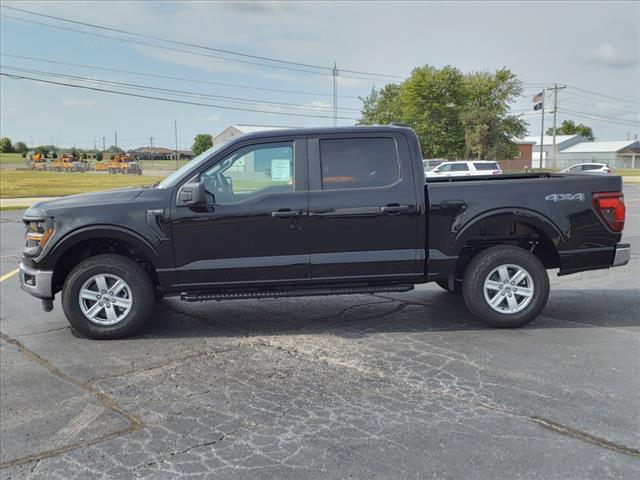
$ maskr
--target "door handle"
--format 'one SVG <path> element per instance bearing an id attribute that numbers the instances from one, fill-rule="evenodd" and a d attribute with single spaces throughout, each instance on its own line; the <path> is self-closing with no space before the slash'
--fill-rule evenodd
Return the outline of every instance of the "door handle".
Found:
<path id="1" fill-rule="evenodd" d="M 408 205 L 404 206 L 392 204 L 380 208 L 381 212 L 387 214 L 393 214 L 412 211 L 413 207 Z"/>
<path id="2" fill-rule="evenodd" d="M 301 215 L 301 211 L 297 210 L 293 211 L 290 209 L 280 209 L 280 210 L 272 212 L 271 215 L 274 218 L 291 218 L 300 217 Z"/>

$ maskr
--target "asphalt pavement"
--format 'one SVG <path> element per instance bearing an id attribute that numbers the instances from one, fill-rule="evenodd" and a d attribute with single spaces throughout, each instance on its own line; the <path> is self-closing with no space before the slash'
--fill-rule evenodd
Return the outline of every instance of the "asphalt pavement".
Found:
<path id="1" fill-rule="evenodd" d="M 460 297 L 428 284 L 408 293 L 190 304 L 174 299 L 160 300 L 146 329 L 131 339 L 97 342 L 73 335 L 57 302 L 53 313 L 43 313 L 39 301 L 21 292 L 15 274 L 0 283 L 0 479 L 115 478 L 266 478 L 403 478 L 569 479 L 640 478 L 640 186 L 626 186 L 627 218 L 624 240 L 633 244 L 632 261 L 625 267 L 561 277 L 550 271 L 552 289 L 549 302 L 540 318 L 521 330 L 493 330 L 469 315 Z M 0 212 L 0 277 L 16 269 L 24 238 L 19 212 Z"/>

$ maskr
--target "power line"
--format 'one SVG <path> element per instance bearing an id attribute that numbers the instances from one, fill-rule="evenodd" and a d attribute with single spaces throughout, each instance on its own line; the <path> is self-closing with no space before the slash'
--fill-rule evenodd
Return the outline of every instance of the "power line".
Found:
<path id="1" fill-rule="evenodd" d="M 6 73 L 0 73 L 0 76 L 5 76 L 9 78 L 21 80 L 28 80 L 43 83 L 95 91 L 117 94 L 125 96 L 162 101 L 173 103 L 231 110 L 243 111 L 266 114 L 300 117 L 330 119 L 334 117 L 330 116 L 305 114 L 299 113 L 285 112 L 243 108 L 181 100 L 137 94 L 133 93 L 87 86 L 54 81 L 19 75 L 15 75 Z M 339 116 L 338 118 L 344 120 L 360 120 L 357 118 Z"/>
<path id="2" fill-rule="evenodd" d="M 113 32 L 175 44 L 188 47 L 204 49 L 210 51 L 261 60 L 311 68 L 321 69 L 330 72 L 333 68 L 320 65 L 310 64 L 245 53 L 232 50 L 223 49 L 206 46 L 187 42 L 183 42 L 171 39 L 114 28 L 70 19 L 5 5 L 2 5 L 3 8 L 37 16 L 94 28 Z M 403 76 L 353 70 L 341 69 L 341 71 L 362 75 L 403 79 Z"/>
<path id="3" fill-rule="evenodd" d="M 43 75 L 106 85 L 129 89 L 151 91 L 158 92 L 166 94 L 199 98 L 211 98 L 227 102 L 238 103 L 260 104 L 272 106 L 284 106 L 290 108 L 301 110 L 327 112 L 331 110 L 331 106 L 327 105 L 326 107 L 256 99 L 249 99 L 241 97 L 234 97 L 210 94 L 206 93 L 156 87 L 146 85 L 83 77 L 74 75 L 15 67 L 4 65 L 0 65 L 0 67 L 8 70 L 39 75 Z M 360 112 L 360 109 L 348 108 L 343 108 L 343 110 L 355 112 Z"/>
<path id="4" fill-rule="evenodd" d="M 633 111 L 637 111 L 638 107 L 631 105 L 625 105 L 621 102 L 609 100 L 605 98 L 598 98 L 593 96 L 583 95 L 577 93 L 573 91 L 570 92 L 571 97 L 568 98 L 578 98 L 583 100 L 587 100 L 591 102 L 596 102 L 602 103 L 614 106 L 621 109 L 625 109 Z M 593 103 L 590 105 L 598 107 Z"/>
<path id="5" fill-rule="evenodd" d="M 640 105 L 640 101 L 637 101 L 615 97 L 600 93 L 576 87 L 571 85 L 567 85 L 569 88 L 594 95 L 604 97 L 610 99 L 615 100 L 626 103 L 630 103 Z"/>
<path id="6" fill-rule="evenodd" d="M 249 86 L 245 85 L 194 79 L 185 77 L 179 77 L 127 70 L 116 68 L 74 63 L 57 60 L 45 59 L 4 53 L 0 53 L 0 56 L 4 56 L 14 58 L 32 61 L 71 66 L 82 68 L 122 73 L 141 76 L 203 84 L 208 84 L 218 86 L 224 86 L 228 87 L 270 92 L 314 96 L 332 97 L 334 95 L 325 93 L 270 88 Z M 339 97 L 344 98 L 359 99 L 359 96 L 345 95 L 338 95 Z"/>
<path id="7" fill-rule="evenodd" d="M 570 97 L 565 99 L 560 103 L 569 104 L 573 106 L 584 107 L 596 110 L 603 110 L 608 111 L 611 113 L 615 113 L 617 112 L 612 112 L 606 108 L 599 107 L 599 106 L 592 103 L 590 104 L 577 101 L 572 98 L 574 97 Z M 632 112 L 637 114 L 637 110 L 633 107 L 626 107 L 616 103 L 616 107 L 618 107 L 623 114 L 627 114 Z M 607 105 L 612 105 L 611 103 Z"/>
<path id="8" fill-rule="evenodd" d="M 631 121 L 627 121 L 618 119 L 614 119 L 610 117 L 603 117 L 598 115 L 594 115 L 587 112 L 583 112 L 561 108 L 558 109 L 559 112 L 568 113 L 573 115 L 598 121 L 605 123 L 615 124 L 629 126 L 640 126 L 640 123 Z"/>
<path id="9" fill-rule="evenodd" d="M 48 27 L 103 38 L 141 45 L 161 49 L 210 58 L 214 58 L 226 61 L 267 67 L 317 75 L 326 76 L 325 73 L 315 71 L 299 69 L 277 65 L 272 65 L 238 59 L 229 58 L 216 55 L 190 51 L 186 50 L 129 39 L 100 34 L 101 33 L 90 32 L 36 21 L 32 20 L 15 17 L 0 13 L 0 17 Z"/>
<path id="10" fill-rule="evenodd" d="M 214 58 L 226 61 L 261 66 L 298 72 L 303 73 L 327 76 L 326 73 L 316 71 L 300 69 L 278 65 L 272 65 L 245 60 L 223 57 L 218 55 L 196 52 L 145 42 L 130 39 L 111 36 L 94 32 L 90 32 L 62 26 L 16 17 L 4 14 L 0 14 L 1 17 L 19 21 L 77 33 L 114 40 L 161 49 L 210 58 Z"/>

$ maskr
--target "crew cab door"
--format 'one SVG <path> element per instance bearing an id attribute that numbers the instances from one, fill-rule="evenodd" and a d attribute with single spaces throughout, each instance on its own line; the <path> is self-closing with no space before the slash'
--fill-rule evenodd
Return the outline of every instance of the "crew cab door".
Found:
<path id="1" fill-rule="evenodd" d="M 354 282 L 398 281 L 414 278 L 424 273 L 424 250 L 418 250 L 418 221 L 416 188 L 424 188 L 422 177 L 416 185 L 409 145 L 405 136 L 399 133 L 368 134 L 362 133 L 357 136 L 336 134 L 309 138 L 308 146 L 310 191 L 309 196 L 309 215 L 304 224 L 310 250 L 313 283 Z"/>
<path id="2" fill-rule="evenodd" d="M 174 200 L 175 204 L 172 215 L 172 231 L 177 274 L 184 290 L 203 290 L 247 286 L 268 286 L 278 284 L 308 282 L 310 278 L 310 264 L 308 250 L 304 240 L 300 220 L 308 212 L 308 197 L 306 140 L 293 138 L 269 139 L 257 143 L 241 144 L 231 152 L 226 152 L 202 168 L 191 182 L 199 180 L 205 184 L 207 206 L 180 206 L 178 188 Z"/>

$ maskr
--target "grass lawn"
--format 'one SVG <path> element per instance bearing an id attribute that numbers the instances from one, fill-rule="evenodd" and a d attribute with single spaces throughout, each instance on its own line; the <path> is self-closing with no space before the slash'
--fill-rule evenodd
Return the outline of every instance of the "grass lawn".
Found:
<path id="1" fill-rule="evenodd" d="M 140 162 L 142 169 L 157 170 L 176 171 L 176 160 L 141 160 Z M 181 167 L 189 161 L 187 160 L 178 160 L 178 166 Z"/>
<path id="2" fill-rule="evenodd" d="M 26 159 L 22 157 L 20 153 L 0 153 L 0 165 L 23 166 Z"/>
<path id="3" fill-rule="evenodd" d="M 640 169 L 614 169 L 613 172 L 615 175 L 626 176 L 640 176 Z"/>
<path id="4" fill-rule="evenodd" d="M 18 171 L 5 169 L 0 172 L 0 198 L 36 197 L 41 196 L 58 196 L 119 188 L 152 184 L 163 179 L 164 177 L 141 176 L 135 175 L 113 175 L 106 173 L 78 173 L 23 171 Z"/>

